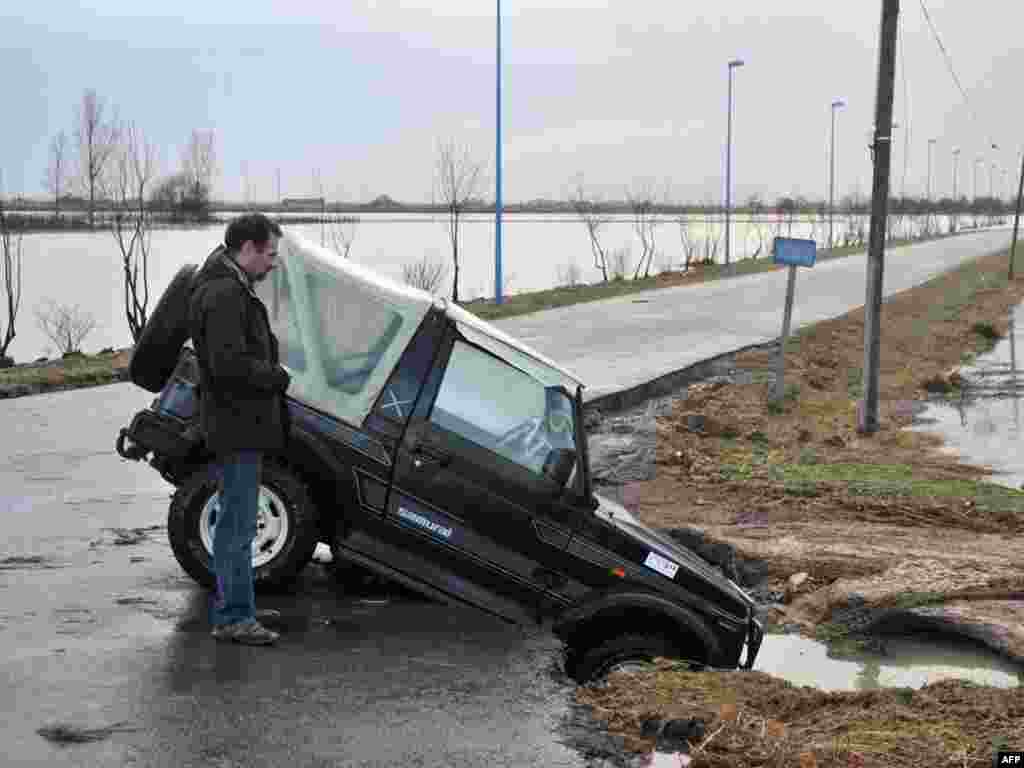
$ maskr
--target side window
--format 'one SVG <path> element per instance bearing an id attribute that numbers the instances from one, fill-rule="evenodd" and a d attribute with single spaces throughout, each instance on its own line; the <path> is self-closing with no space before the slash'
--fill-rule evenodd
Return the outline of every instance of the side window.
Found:
<path id="1" fill-rule="evenodd" d="M 267 308 L 271 329 L 279 341 L 281 363 L 296 371 L 305 372 L 307 368 L 307 356 L 301 339 L 295 305 L 286 269 L 274 269 L 263 283 L 257 285 L 256 293 Z"/>
<path id="2" fill-rule="evenodd" d="M 575 448 L 572 403 L 560 390 L 546 387 L 531 376 L 478 348 L 456 340 L 430 418 L 433 423 L 539 474 L 553 448 Z"/>
<path id="3" fill-rule="evenodd" d="M 403 426 L 410 416 L 416 398 L 424 379 L 428 374 L 440 341 L 443 328 L 440 318 L 429 314 L 401 359 L 399 364 L 389 379 L 374 408 L 372 415 L 393 422 L 399 426 Z"/>
<path id="4" fill-rule="evenodd" d="M 402 323 L 401 315 L 379 302 L 353 291 L 341 291 L 334 276 L 310 268 L 306 275 L 311 305 L 311 314 L 315 322 L 314 332 L 315 342 L 318 346 L 327 385 L 331 388 L 347 394 L 356 394 L 362 391 L 367 381 L 395 337 Z"/>

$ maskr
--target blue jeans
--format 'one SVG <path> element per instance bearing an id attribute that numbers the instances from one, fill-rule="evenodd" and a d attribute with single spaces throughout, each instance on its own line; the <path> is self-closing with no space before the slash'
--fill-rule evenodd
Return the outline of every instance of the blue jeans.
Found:
<path id="1" fill-rule="evenodd" d="M 260 486 L 261 454 L 255 451 L 243 451 L 223 457 L 220 462 L 219 506 L 213 526 L 213 568 L 216 580 L 216 587 L 212 602 L 211 624 L 218 625 L 254 618 L 255 612 L 252 559 L 252 542 L 256 533 L 258 495 Z"/>

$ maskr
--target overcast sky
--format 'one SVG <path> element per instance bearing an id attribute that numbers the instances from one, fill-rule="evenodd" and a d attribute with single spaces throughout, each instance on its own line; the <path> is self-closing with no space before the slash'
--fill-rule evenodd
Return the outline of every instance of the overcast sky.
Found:
<path id="1" fill-rule="evenodd" d="M 8 192 L 42 195 L 49 139 L 59 130 L 74 131 L 73 108 L 90 87 L 162 148 L 164 172 L 176 169 L 179 146 L 194 128 L 215 128 L 221 162 L 216 195 L 242 201 L 244 172 L 254 199 L 272 199 L 279 168 L 283 195 L 309 195 L 317 168 L 329 199 L 365 200 L 384 193 L 401 200 L 430 200 L 438 139 L 467 143 L 488 168 L 487 198 L 493 198 L 495 111 L 495 1 L 491 0 L 179 0 L 158 5 L 131 0 L 35 1 L 0 5 L 0 66 L 5 86 L 0 157 Z M 620 197 L 625 187 L 653 184 L 677 200 L 710 201 L 723 199 L 728 60 L 739 57 L 748 62 L 735 75 L 734 199 L 787 194 L 827 197 L 830 103 L 840 97 L 849 105 L 837 116 L 837 196 L 870 189 L 868 136 L 873 120 L 881 0 L 687 0 L 503 0 L 504 199 L 564 198 L 576 173 L 607 196 Z M 1019 44 L 1024 5 L 1008 0 L 925 0 L 969 99 L 961 97 L 925 21 L 920 0 L 902 0 L 901 64 L 897 80 L 894 194 L 902 187 L 904 130 L 910 129 L 907 194 L 924 194 L 929 139 L 935 138 L 933 187 L 937 194 L 951 194 L 953 147 L 961 147 L 960 192 L 972 194 L 975 158 L 995 159 L 1014 184 L 1022 131 L 1019 91 L 1024 55 Z M 988 165 L 979 175 L 979 193 L 988 194 Z"/>

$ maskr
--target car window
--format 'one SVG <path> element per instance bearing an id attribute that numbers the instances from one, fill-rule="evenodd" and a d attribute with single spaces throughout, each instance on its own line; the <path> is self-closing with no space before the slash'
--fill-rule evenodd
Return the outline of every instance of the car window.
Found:
<path id="1" fill-rule="evenodd" d="M 572 402 L 561 390 L 545 386 L 519 369 L 480 349 L 460 341 L 455 341 L 430 417 L 432 422 L 539 474 L 551 450 L 558 448 L 575 448 Z"/>
<path id="2" fill-rule="evenodd" d="M 403 425 L 409 418 L 421 385 L 431 369 L 441 333 L 438 322 L 431 323 L 429 317 L 427 322 L 422 326 L 389 379 L 375 406 L 374 414 Z"/>
<path id="3" fill-rule="evenodd" d="M 334 277 L 317 269 L 307 269 L 307 286 L 315 325 L 314 334 L 328 387 L 349 394 L 360 393 L 402 325 L 402 316 L 384 304 L 366 295 L 340 290 Z"/>
<path id="4" fill-rule="evenodd" d="M 307 355 L 301 339 L 295 305 L 287 271 L 283 269 L 274 269 L 268 279 L 257 285 L 256 292 L 267 308 L 271 329 L 279 341 L 280 362 L 294 371 L 304 372 L 307 368 Z"/>

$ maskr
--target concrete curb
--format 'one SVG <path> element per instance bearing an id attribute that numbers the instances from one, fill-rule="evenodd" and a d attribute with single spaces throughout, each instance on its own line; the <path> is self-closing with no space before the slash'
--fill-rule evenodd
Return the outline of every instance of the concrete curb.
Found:
<path id="1" fill-rule="evenodd" d="M 688 385 L 716 375 L 724 375 L 730 372 L 735 356 L 748 351 L 777 349 L 779 344 L 777 337 L 772 341 L 748 345 L 689 365 L 683 368 L 675 370 L 644 383 L 627 389 L 598 396 L 584 403 L 584 413 L 597 412 L 604 414 L 620 412 L 640 404 L 652 398 L 669 395 Z"/>

